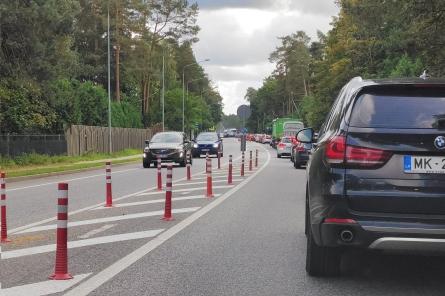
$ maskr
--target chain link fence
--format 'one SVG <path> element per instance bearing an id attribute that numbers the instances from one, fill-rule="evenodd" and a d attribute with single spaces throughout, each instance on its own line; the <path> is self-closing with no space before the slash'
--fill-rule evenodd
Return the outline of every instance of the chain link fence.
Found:
<path id="1" fill-rule="evenodd" d="M 109 131 L 107 127 L 72 125 L 64 134 L 52 135 L 0 135 L 0 156 L 7 156 L 12 157 L 27 153 L 34 153 L 50 155 L 62 155 L 77 156 L 92 152 L 101 153 L 109 153 Z M 157 132 L 162 130 L 162 125 L 156 125 L 147 129 L 119 128 L 112 128 L 112 151 L 116 152 L 131 148 L 136 149 L 142 149 L 144 146 L 144 141 L 150 139 Z"/>
<path id="2" fill-rule="evenodd" d="M 59 134 L 57 135 L 0 135 L 0 155 L 12 157 L 20 155 L 26 153 L 34 153 L 50 155 L 61 155 L 67 153 L 67 142 L 64 134 Z"/>

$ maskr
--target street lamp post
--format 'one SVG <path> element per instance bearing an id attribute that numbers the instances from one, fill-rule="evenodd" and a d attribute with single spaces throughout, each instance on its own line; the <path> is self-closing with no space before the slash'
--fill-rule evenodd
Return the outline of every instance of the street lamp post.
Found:
<path id="1" fill-rule="evenodd" d="M 210 59 L 206 59 L 201 61 L 200 61 L 186 65 L 183 67 L 182 76 L 182 131 L 185 132 L 185 70 L 186 68 L 203 62 L 207 62 L 211 60 Z"/>
<path id="2" fill-rule="evenodd" d="M 109 7 L 109 3 L 108 1 L 107 14 L 107 30 L 108 50 L 108 119 L 109 139 L 109 152 L 111 155 L 112 151 L 112 137 L 111 116 L 111 88 L 110 67 L 110 18 Z"/>

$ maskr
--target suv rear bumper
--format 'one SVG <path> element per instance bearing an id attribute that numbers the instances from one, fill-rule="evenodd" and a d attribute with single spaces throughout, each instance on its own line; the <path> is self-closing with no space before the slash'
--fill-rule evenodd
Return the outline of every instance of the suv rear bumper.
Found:
<path id="1" fill-rule="evenodd" d="M 402 222 L 362 221 L 357 221 L 357 223 L 323 223 L 319 226 L 320 242 L 323 246 L 338 247 L 355 247 L 365 249 L 397 251 L 420 252 L 445 252 L 445 224 L 414 223 Z M 345 241 L 342 237 L 342 233 L 345 234 L 345 231 L 352 235 L 351 241 Z"/>

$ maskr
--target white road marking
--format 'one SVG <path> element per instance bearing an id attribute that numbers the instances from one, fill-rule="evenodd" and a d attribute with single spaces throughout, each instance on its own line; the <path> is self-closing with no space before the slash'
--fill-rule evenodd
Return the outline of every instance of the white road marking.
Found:
<path id="1" fill-rule="evenodd" d="M 185 195 L 191 193 L 188 191 L 186 192 L 182 192 L 181 195 Z"/>
<path id="2" fill-rule="evenodd" d="M 68 242 L 68 249 L 78 248 L 87 246 L 91 246 L 116 242 L 147 238 L 154 237 L 166 229 L 156 229 L 158 230 L 153 230 L 138 232 L 129 233 L 114 235 L 100 237 L 81 240 L 71 241 Z M 15 250 L 7 251 L 2 253 L 2 259 L 9 259 L 32 255 L 45 253 L 52 252 L 56 250 L 56 244 L 49 244 L 51 245 L 46 245 Z"/>
<path id="3" fill-rule="evenodd" d="M 73 227 L 103 223 L 134 219 L 148 217 L 156 216 L 160 216 L 164 214 L 164 210 L 159 210 L 161 211 L 156 211 L 146 212 L 131 214 L 115 216 L 102 218 L 87 220 L 68 222 L 68 228 Z M 16 233 L 20 234 L 55 229 L 56 229 L 58 224 L 51 224 L 49 225 L 39 226 L 30 228 Z M 187 213 L 197 211 L 201 207 L 193 207 L 189 208 L 172 209 L 172 213 Z"/>
<path id="4" fill-rule="evenodd" d="M 57 220 L 57 217 L 58 216 L 46 219 L 16 228 L 8 231 L 11 234 L 20 232 L 20 231 L 40 225 L 48 223 L 52 221 Z M 70 212 L 69 211 L 69 216 L 84 212 L 97 207 L 102 206 L 106 203 L 102 202 L 101 203 L 83 208 Z M 157 187 L 152 187 L 152 188 L 144 190 L 139 191 L 134 193 L 125 195 L 121 197 L 112 199 L 114 202 L 129 198 L 137 195 L 144 192 L 155 189 Z"/>
<path id="5" fill-rule="evenodd" d="M 216 207 L 247 184 L 269 164 L 270 160 L 270 153 L 263 148 L 267 154 L 267 160 L 260 169 L 257 170 L 254 174 L 247 178 L 237 186 L 233 188 L 214 201 L 164 232 L 141 247 L 111 265 L 110 266 L 74 288 L 64 295 L 67 296 L 86 296 L 93 291 L 127 268 L 140 259 L 183 230 L 204 215 Z"/>
<path id="6" fill-rule="evenodd" d="M 215 179 L 227 179 L 227 174 L 225 175 L 211 176 Z M 204 180 L 208 177 L 204 174 L 204 176 L 202 177 L 193 178 L 192 181 L 200 180 Z M 188 180 L 187 182 L 189 182 Z"/>
<path id="7" fill-rule="evenodd" d="M 206 187 L 198 187 L 192 188 L 180 189 L 176 190 L 174 189 L 175 185 L 173 185 L 173 194 L 181 192 L 184 192 L 197 191 L 206 189 Z M 161 194 L 165 194 L 165 192 L 163 191 L 158 191 L 160 192 L 155 192 L 141 193 L 136 196 L 147 196 Z M 235 185 L 221 185 L 219 186 L 213 186 L 213 189 L 215 189 L 230 188 L 234 186 Z"/>
<path id="8" fill-rule="evenodd" d="M 93 273 L 83 274 L 75 275 L 73 279 L 69 280 L 51 280 L 30 284 L 18 286 L 13 287 L 5 289 L 1 289 L 0 294 L 2 296 L 24 296 L 22 295 L 31 296 L 41 296 L 64 292 L 66 290 L 77 284 L 92 274 Z"/>
<path id="9" fill-rule="evenodd" d="M 88 232 L 85 234 L 78 237 L 81 239 L 86 239 L 93 236 L 97 235 L 97 234 L 105 231 L 115 226 L 115 224 L 109 224 L 101 227 Z"/>
<path id="10" fill-rule="evenodd" d="M 61 181 L 60 180 L 58 181 L 51 182 L 45 183 L 32 185 L 21 187 L 8 189 L 8 192 L 15 191 L 32 188 L 40 187 L 57 184 Z M 106 173 L 100 173 L 102 174 L 91 175 L 83 177 L 74 178 L 66 180 L 62 180 L 65 182 L 70 182 L 75 181 L 92 178 L 99 177 L 104 177 Z M 129 169 L 118 171 L 116 171 L 112 172 L 112 175 L 123 173 L 140 169 L 141 168 L 131 168 L 133 169 Z M 55 177 L 61 177 L 59 176 L 52 176 Z M 100 169 L 100 168 L 101 167 L 97 168 Z"/>
<path id="11" fill-rule="evenodd" d="M 22 226 L 17 227 L 8 231 L 11 234 L 16 233 L 19 231 L 27 229 L 36 226 L 48 223 L 57 220 L 57 216 L 55 216 L 35 222 Z M 134 196 L 138 196 L 138 194 L 156 189 L 158 187 L 154 186 L 145 190 L 143 190 L 133 193 L 128 194 L 118 198 L 115 198 L 112 200 L 117 201 L 129 198 Z M 102 202 L 100 203 L 86 207 L 70 212 L 69 213 L 70 216 L 76 214 L 81 213 L 105 204 L 106 203 Z M 179 182 L 183 180 L 186 180 L 186 176 L 175 181 L 173 182 Z M 199 176 L 202 172 L 206 171 L 202 171 L 191 176 Z M 235 159 L 241 159 L 241 156 L 239 156 Z"/>
<path id="12" fill-rule="evenodd" d="M 174 186 L 184 186 L 191 185 L 206 184 L 206 181 L 201 181 L 203 182 L 184 183 L 175 184 Z M 227 182 L 227 180 L 223 179 L 225 180 L 212 180 L 212 183 L 218 183 Z M 234 182 L 239 181 L 243 181 L 240 179 L 234 179 L 232 181 Z"/>
<path id="13" fill-rule="evenodd" d="M 145 201 L 126 203 L 116 204 L 112 205 L 117 208 L 127 207 L 143 205 L 160 203 L 164 203 L 165 202 L 165 198 L 161 199 L 158 199 Z M 172 198 L 173 201 L 181 201 L 185 200 L 202 199 L 206 198 L 206 196 L 204 195 L 196 195 L 192 196 L 176 197 Z M 102 207 L 98 207 L 90 210 L 106 210 L 106 208 Z M 221 195 L 222 194 L 214 194 L 215 197 L 217 197 Z"/>

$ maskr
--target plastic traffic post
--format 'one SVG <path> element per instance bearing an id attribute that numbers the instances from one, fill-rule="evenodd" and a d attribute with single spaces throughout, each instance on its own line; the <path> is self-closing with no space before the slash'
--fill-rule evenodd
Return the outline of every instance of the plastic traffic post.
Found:
<path id="1" fill-rule="evenodd" d="M 258 165 L 258 149 L 256 149 L 255 160 L 255 166 L 257 169 Z"/>
<path id="2" fill-rule="evenodd" d="M 250 151 L 249 155 L 250 153 L 249 158 L 249 171 L 252 171 L 252 152 L 250 149 L 249 153 Z"/>
<path id="3" fill-rule="evenodd" d="M 218 157 L 218 164 L 217 162 L 218 166 L 218 169 L 221 169 L 221 162 L 220 164 L 221 157 L 221 153 L 219 150 L 217 155 Z"/>
<path id="4" fill-rule="evenodd" d="M 244 170 L 245 160 L 245 155 L 244 151 L 242 151 L 242 155 L 241 168 L 241 175 L 243 178 L 244 174 Z"/>
<path id="5" fill-rule="evenodd" d="M 111 171 L 111 162 L 106 162 L 106 202 L 105 207 L 112 207 L 112 190 Z"/>
<path id="6" fill-rule="evenodd" d="M 165 204 L 164 215 L 162 219 L 162 220 L 167 221 L 169 221 L 173 220 L 172 213 L 172 164 L 168 164 L 167 169 L 166 190 L 166 195 Z"/>
<path id="7" fill-rule="evenodd" d="M 228 179 L 228 183 L 230 186 L 233 182 L 232 177 L 232 169 L 233 171 L 232 162 L 232 155 L 229 155 L 229 166 Z"/>
<path id="8" fill-rule="evenodd" d="M 187 152 L 187 158 L 186 156 L 187 160 L 187 180 L 191 180 L 191 169 L 190 158 L 191 160 L 190 156 L 190 152 Z"/>
<path id="9" fill-rule="evenodd" d="M 162 179 L 161 168 L 162 166 L 161 159 L 158 155 L 157 160 L 157 189 L 158 191 L 162 191 Z"/>
<path id="10" fill-rule="evenodd" d="M 1 197 L 0 201 L 1 211 L 1 243 L 6 243 L 10 242 L 7 235 L 7 227 L 6 206 L 6 185 L 5 178 L 6 176 L 4 172 L 0 173 L 0 182 L 1 186 L 0 189 Z"/>
<path id="11" fill-rule="evenodd" d="M 212 166 L 211 159 L 210 159 L 207 154 L 206 163 L 207 182 L 207 189 L 206 196 L 207 198 L 211 198 L 215 196 L 213 195 L 212 182 Z"/>
<path id="12" fill-rule="evenodd" d="M 68 183 L 58 183 L 58 206 L 57 221 L 58 219 L 57 228 L 57 238 L 56 251 L 55 272 L 50 277 L 51 279 L 58 280 L 64 280 L 73 279 L 72 275 L 68 273 L 68 253 L 67 249 L 68 231 L 67 225 L 68 219 Z"/>

